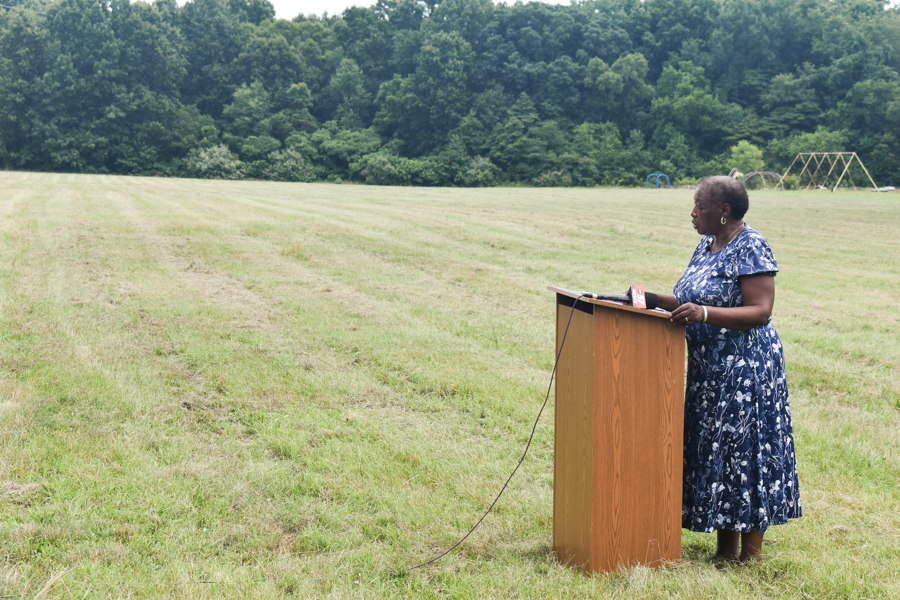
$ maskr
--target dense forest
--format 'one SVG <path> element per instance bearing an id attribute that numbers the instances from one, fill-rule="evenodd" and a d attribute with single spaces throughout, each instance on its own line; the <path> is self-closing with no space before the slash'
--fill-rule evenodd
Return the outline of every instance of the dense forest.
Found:
<path id="1" fill-rule="evenodd" d="M 879 0 L 584 0 L 563 7 L 536 2 L 494 5 L 490 0 L 380 0 L 370 8 L 350 8 L 339 15 L 305 16 L 278 21 L 268 0 L 192 0 L 180 8 L 174 0 L 156 0 L 151 4 L 121 0 L 6 0 L 0 11 L 0 167 L 8 169 L 300 181 L 359 181 L 373 184 L 474 186 L 519 183 L 534 185 L 639 185 L 651 171 L 682 181 L 732 169 L 782 171 L 799 151 L 857 151 L 879 185 L 891 184 L 900 162 L 900 11 Z"/>

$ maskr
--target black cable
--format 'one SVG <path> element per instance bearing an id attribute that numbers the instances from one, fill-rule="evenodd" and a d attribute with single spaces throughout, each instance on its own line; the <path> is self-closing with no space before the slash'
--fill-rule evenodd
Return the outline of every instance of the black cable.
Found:
<path id="1" fill-rule="evenodd" d="M 469 531 L 458 541 L 451 547 L 439 555 L 427 561 L 406 569 L 410 571 L 432 563 L 447 555 L 455 549 L 473 533 L 495 506 L 511 480 L 524 460 L 530 447 L 537 425 L 548 402 L 553 381 L 558 364 L 576 305 L 580 299 L 587 296 L 583 293 L 578 297 L 573 304 L 555 361 L 545 399 L 539 411 L 522 456 L 490 506 L 487 510 Z"/>

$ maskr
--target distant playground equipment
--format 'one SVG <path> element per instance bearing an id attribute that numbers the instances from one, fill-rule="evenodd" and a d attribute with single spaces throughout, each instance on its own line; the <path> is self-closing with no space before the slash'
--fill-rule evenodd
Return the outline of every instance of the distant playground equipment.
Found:
<path id="1" fill-rule="evenodd" d="M 784 191 L 784 180 L 798 161 L 802 164 L 799 176 L 802 189 L 830 189 L 833 193 L 846 175 L 856 191 L 857 187 L 850 173 L 850 167 L 854 160 L 859 164 L 875 190 L 882 191 L 875 183 L 856 152 L 810 152 L 806 153 L 800 152 L 781 178 L 776 188 L 780 185 Z M 840 173 L 832 188 L 829 181 L 840 165 Z M 809 178 L 805 186 L 803 186 L 804 174 Z M 815 171 L 811 170 L 815 165 Z"/>
<path id="2" fill-rule="evenodd" d="M 666 189 L 670 188 L 669 187 L 669 179 L 667 175 L 663 173 L 652 173 L 647 176 L 645 188 L 649 189 L 649 182 L 651 177 L 656 177 L 656 189 L 659 189 L 660 185 L 660 177 L 665 177 Z"/>
<path id="3" fill-rule="evenodd" d="M 755 178 L 759 180 L 761 189 L 768 189 L 768 184 L 774 184 L 775 188 L 781 182 L 782 176 L 777 173 L 766 171 L 755 171 L 745 174 L 740 172 L 736 166 L 730 170 L 729 176 L 738 180 L 747 187 L 750 188 L 751 181 Z"/>
<path id="4" fill-rule="evenodd" d="M 768 189 L 769 185 L 776 187 L 781 183 L 782 177 L 780 174 L 774 172 L 764 171 L 755 171 L 743 175 L 740 179 L 745 186 L 749 188 L 750 186 L 750 182 L 756 178 L 759 182 L 762 189 Z"/>

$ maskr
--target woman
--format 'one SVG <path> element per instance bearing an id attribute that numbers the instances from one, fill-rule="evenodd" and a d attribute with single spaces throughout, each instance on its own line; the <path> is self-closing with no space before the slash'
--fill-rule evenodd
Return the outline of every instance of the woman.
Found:
<path id="1" fill-rule="evenodd" d="M 660 295 L 660 307 L 670 311 L 672 322 L 685 324 L 689 356 L 685 403 L 683 513 L 683 527 L 698 532 L 718 531 L 716 558 L 745 561 L 759 559 L 764 532 L 770 525 L 784 524 L 801 513 L 783 350 L 771 320 L 777 264 L 765 239 L 742 221 L 748 207 L 748 195 L 742 184 L 728 176 L 707 177 L 698 185 L 691 214 L 693 226 L 703 237 L 672 295 Z"/>

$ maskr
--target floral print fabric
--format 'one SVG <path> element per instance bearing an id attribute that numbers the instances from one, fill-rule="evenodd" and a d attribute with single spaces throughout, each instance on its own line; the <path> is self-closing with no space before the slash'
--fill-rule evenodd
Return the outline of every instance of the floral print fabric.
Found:
<path id="1" fill-rule="evenodd" d="M 801 511 L 783 349 L 771 320 L 766 325 L 746 331 L 732 330 L 700 323 L 687 327 L 688 367 L 685 401 L 683 511 L 683 527 L 697 532 L 710 532 L 720 529 L 765 532 L 768 527 L 801 516 Z M 675 286 L 674 293 L 679 303 L 692 302 L 699 305 L 729 307 L 743 306 L 739 278 L 750 275 L 774 274 L 779 270 L 768 243 L 758 232 L 746 226 L 731 242 L 715 254 L 708 252 L 714 237 L 708 235 L 700 242 L 684 274 Z"/>

